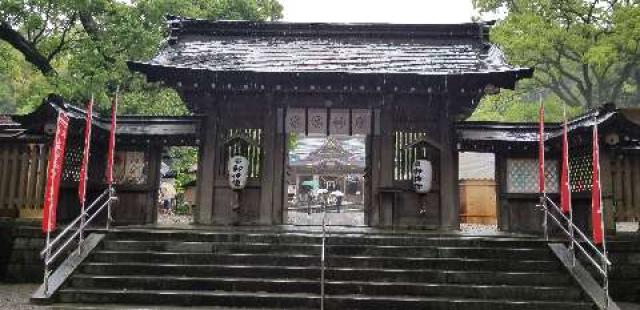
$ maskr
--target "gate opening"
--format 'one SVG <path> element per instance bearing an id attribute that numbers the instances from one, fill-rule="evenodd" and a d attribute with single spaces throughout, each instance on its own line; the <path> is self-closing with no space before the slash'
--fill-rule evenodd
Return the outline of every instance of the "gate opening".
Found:
<path id="1" fill-rule="evenodd" d="M 326 210 L 326 224 L 344 226 L 365 226 L 365 200 L 366 190 L 365 183 L 366 153 L 366 136 L 336 136 L 310 137 L 302 135 L 290 134 L 288 141 L 288 154 L 286 175 L 287 211 L 287 224 L 300 225 L 322 225 L 323 209 Z"/>

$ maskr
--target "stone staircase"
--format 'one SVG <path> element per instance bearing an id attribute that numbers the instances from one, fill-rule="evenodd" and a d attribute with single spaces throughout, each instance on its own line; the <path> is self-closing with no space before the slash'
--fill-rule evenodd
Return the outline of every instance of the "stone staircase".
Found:
<path id="1" fill-rule="evenodd" d="M 320 265 L 321 239 L 318 233 L 250 232 L 228 232 L 127 230 L 110 232 L 102 243 L 69 279 L 57 295 L 57 301 L 67 303 L 91 303 L 271 308 L 320 309 Z M 515 239 L 503 237 L 470 237 L 427 234 L 402 235 L 396 234 L 344 234 L 332 234 L 327 241 L 325 309 L 515 309 L 595 309 L 543 242 L 531 239 Z"/>
<path id="2" fill-rule="evenodd" d="M 608 243 L 608 252 L 613 265 L 610 275 L 610 288 L 612 297 L 617 301 L 622 302 L 627 302 L 640 303 L 640 238 L 636 235 L 629 238 L 620 238 Z"/>

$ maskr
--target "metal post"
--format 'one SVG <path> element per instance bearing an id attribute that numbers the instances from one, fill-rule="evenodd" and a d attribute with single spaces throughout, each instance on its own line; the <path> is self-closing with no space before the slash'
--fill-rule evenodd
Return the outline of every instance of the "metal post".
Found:
<path id="1" fill-rule="evenodd" d="M 48 280 L 50 272 L 49 267 L 49 262 L 51 254 L 50 241 L 51 228 L 52 220 L 52 208 L 50 205 L 48 209 L 47 224 L 46 247 L 47 250 L 45 254 L 44 263 L 44 293 L 46 297 L 48 294 Z M 54 196 L 51 192 L 51 198 Z"/>
<path id="2" fill-rule="evenodd" d="M 44 277 L 43 281 L 44 287 L 44 295 L 47 296 L 48 294 L 48 290 L 49 266 L 48 262 L 51 254 L 51 250 L 49 246 L 50 244 L 50 231 L 49 226 L 48 229 L 46 237 L 46 247 L 47 249 L 44 260 Z M 48 227 L 49 225 L 50 227 L 51 220 L 49 216 L 48 223 Z"/>
<path id="3" fill-rule="evenodd" d="M 109 190 L 107 206 L 107 211 L 106 228 L 107 232 L 110 228 L 112 219 L 111 216 L 111 209 L 113 194 L 113 187 L 110 183 L 108 191 Z"/>
<path id="4" fill-rule="evenodd" d="M 322 208 L 323 212 L 322 219 L 322 241 L 321 264 L 321 305 L 320 310 L 324 310 L 325 288 L 325 247 L 326 231 L 325 226 L 326 208 L 323 203 Z"/>
<path id="5" fill-rule="evenodd" d="M 549 211 L 547 206 L 546 195 L 543 193 L 540 198 L 540 204 L 544 211 L 543 227 L 544 231 L 544 236 L 546 241 L 549 241 L 548 223 Z"/>
<path id="6" fill-rule="evenodd" d="M 570 245 L 569 249 L 570 251 L 570 256 L 571 262 L 573 267 L 575 267 L 576 260 L 575 251 L 575 244 L 574 244 L 576 241 L 574 232 L 573 211 L 572 205 L 570 205 L 569 212 L 569 223 Z"/>
<path id="7" fill-rule="evenodd" d="M 85 202 L 83 201 L 81 205 L 80 223 L 79 230 L 79 235 L 78 250 L 80 253 L 83 240 L 84 229 L 85 223 Z"/>

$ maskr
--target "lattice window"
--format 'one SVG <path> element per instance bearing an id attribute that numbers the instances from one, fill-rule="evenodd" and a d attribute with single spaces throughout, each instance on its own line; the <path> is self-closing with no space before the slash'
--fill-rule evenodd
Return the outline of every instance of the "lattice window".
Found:
<path id="1" fill-rule="evenodd" d="M 63 182 L 79 182 L 80 170 L 82 161 L 83 153 L 83 146 L 78 143 L 74 143 L 73 141 L 68 141 L 65 150 L 65 157 L 63 169 L 62 178 Z"/>
<path id="2" fill-rule="evenodd" d="M 539 193 L 538 176 L 538 159 L 507 159 L 507 193 Z M 547 160 L 545 163 L 545 187 L 547 192 L 554 193 L 558 192 L 559 177 L 558 168 L 558 162 L 555 160 Z"/>
<path id="3" fill-rule="evenodd" d="M 237 142 L 223 148 L 223 157 L 224 159 L 219 167 L 221 175 L 227 176 L 227 161 L 231 156 L 238 155 L 244 156 L 248 159 L 249 163 L 248 178 L 260 178 L 262 169 L 261 165 L 262 151 L 262 129 L 228 129 L 221 141 L 225 141 L 229 137 L 234 135 L 241 134 L 255 141 L 260 146 L 247 145 L 244 143 Z"/>
<path id="4" fill-rule="evenodd" d="M 394 134 L 394 180 L 399 181 L 412 180 L 412 165 L 416 159 L 423 158 L 427 155 L 427 148 L 406 148 L 404 147 L 428 135 L 425 133 L 408 132 L 396 131 Z"/>
<path id="5" fill-rule="evenodd" d="M 575 153 L 571 155 L 569 159 L 570 175 L 570 186 L 572 192 L 587 192 L 591 190 L 592 184 L 592 156 L 591 152 L 587 151 L 585 152 Z"/>

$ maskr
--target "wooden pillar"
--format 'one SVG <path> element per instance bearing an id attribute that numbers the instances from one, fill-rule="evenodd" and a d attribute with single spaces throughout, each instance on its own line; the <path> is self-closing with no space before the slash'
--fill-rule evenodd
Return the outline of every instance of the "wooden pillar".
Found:
<path id="1" fill-rule="evenodd" d="M 263 153 L 262 163 L 261 186 L 260 209 L 258 221 L 259 225 L 267 225 L 279 222 L 278 216 L 274 216 L 278 209 L 273 200 L 276 174 L 274 170 L 277 150 L 275 144 L 276 142 L 277 130 L 276 109 L 269 101 L 265 113 L 262 145 Z"/>
<path id="2" fill-rule="evenodd" d="M 161 173 L 160 173 L 162 158 L 163 145 L 152 143 L 149 147 L 149 180 L 152 180 L 151 189 L 147 194 L 148 204 L 144 209 L 143 219 L 144 223 L 157 223 L 157 213 L 158 215 L 157 205 L 158 197 L 160 189 Z"/>
<path id="3" fill-rule="evenodd" d="M 393 103 L 391 102 L 382 107 L 380 118 L 380 159 L 378 165 L 378 172 L 380 176 L 379 181 L 379 186 L 385 188 L 393 187 L 394 152 L 394 135 L 393 112 Z M 380 225 L 385 226 L 392 226 L 394 221 L 393 217 L 394 211 L 394 197 L 391 195 L 386 195 L 380 202 Z"/>
<path id="4" fill-rule="evenodd" d="M 614 198 L 615 200 L 613 189 L 612 160 L 615 160 L 615 155 L 601 146 L 600 163 L 600 169 L 601 189 L 603 208 L 604 212 L 605 226 L 607 234 L 615 234 L 616 226 L 615 228 Z"/>
<path id="5" fill-rule="evenodd" d="M 460 212 L 459 199 L 458 168 L 458 153 L 455 138 L 455 127 L 451 118 L 449 109 L 451 108 L 451 98 L 445 97 L 445 106 L 442 110 L 442 114 L 439 125 L 442 144 L 440 160 L 441 189 L 440 220 L 440 227 L 446 230 L 450 229 L 455 230 L 459 229 L 460 220 L 459 217 Z"/>
<path id="6" fill-rule="evenodd" d="M 507 184 L 506 169 L 507 156 L 501 152 L 497 151 L 495 153 L 495 169 L 496 191 L 496 208 L 497 226 L 499 231 L 510 231 L 511 228 L 509 219 L 510 217 L 508 206 L 508 200 L 506 199 L 504 194 L 506 191 Z"/>
<path id="7" fill-rule="evenodd" d="M 287 136 L 284 129 L 285 110 L 282 108 L 276 108 L 276 127 L 275 125 L 276 133 L 274 143 L 274 159 L 273 164 L 274 178 L 272 195 L 273 199 L 272 209 L 274 219 L 273 224 L 281 224 L 286 222 L 286 201 L 285 196 L 286 191 L 285 172 L 287 165 L 288 150 L 287 147 Z"/>
<path id="8" fill-rule="evenodd" d="M 214 183 L 216 174 L 215 167 L 217 148 L 217 125 L 217 110 L 212 102 L 210 104 L 202 106 L 206 116 L 202 121 L 199 134 L 200 138 L 200 145 L 198 155 L 197 189 L 196 202 L 198 209 L 197 224 L 213 224 Z"/>

